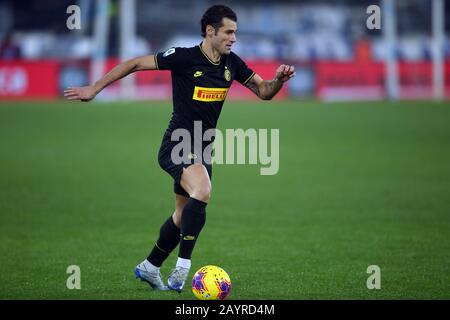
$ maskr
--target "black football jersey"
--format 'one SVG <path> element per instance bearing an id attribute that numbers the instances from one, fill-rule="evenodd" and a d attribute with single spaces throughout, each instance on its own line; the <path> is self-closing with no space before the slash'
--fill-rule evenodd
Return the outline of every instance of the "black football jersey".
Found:
<path id="1" fill-rule="evenodd" d="M 159 70 L 170 70 L 172 76 L 173 98 L 173 112 L 166 135 L 170 135 L 172 131 L 178 128 L 183 128 L 193 132 L 194 125 L 194 121 L 201 121 L 203 132 L 211 128 L 215 128 L 222 109 L 223 104 L 233 80 L 236 80 L 244 85 L 256 74 L 235 54 L 232 52 L 228 55 L 222 55 L 219 62 L 216 63 L 210 60 L 199 44 L 198 46 L 187 48 L 175 47 L 159 53 L 155 55 L 155 61 L 156 65 Z"/>

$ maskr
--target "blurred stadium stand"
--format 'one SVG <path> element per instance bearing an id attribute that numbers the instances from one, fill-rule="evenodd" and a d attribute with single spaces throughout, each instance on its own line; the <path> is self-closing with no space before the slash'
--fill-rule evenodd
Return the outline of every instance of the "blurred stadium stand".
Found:
<path id="1" fill-rule="evenodd" d="M 382 0 L 306 1 L 277 1 L 273 0 L 247 1 L 223 1 L 238 13 L 238 41 L 233 49 L 258 71 L 269 77 L 274 70 L 270 69 L 278 63 L 291 63 L 297 66 L 297 77 L 288 83 L 284 96 L 301 97 L 314 97 L 322 99 L 381 99 L 386 97 L 383 63 L 387 55 L 387 46 L 381 30 L 370 30 L 366 28 L 366 8 L 370 5 L 382 5 Z M 53 98 L 60 96 L 60 90 L 67 85 L 85 85 L 89 80 L 90 62 L 96 48 L 93 38 L 96 0 L 22 1 L 0 0 L 0 97 L 5 99 L 26 97 Z M 432 0 L 396 0 L 398 40 L 394 48 L 399 64 L 400 98 L 432 98 Z M 204 0 L 183 1 L 169 0 L 136 0 L 136 37 L 130 54 L 134 56 L 151 54 L 172 46 L 190 46 L 201 42 L 199 21 L 205 9 L 216 2 Z M 145 74 L 135 77 L 138 88 L 136 98 L 170 98 L 170 82 L 166 76 Z M 119 59 L 119 1 L 112 0 L 109 9 L 109 34 L 107 44 L 107 68 L 111 68 Z M 44 80 L 57 83 L 53 91 L 39 93 L 38 89 L 32 90 L 37 96 L 29 95 L 26 90 L 19 90 L 20 86 L 34 86 L 29 68 L 39 71 L 41 66 L 52 62 L 58 65 Z M 450 97 L 450 40 L 447 36 L 450 28 L 450 22 L 448 18 L 444 25 L 445 32 L 443 54 L 446 62 L 444 68 L 446 97 Z M 67 15 L 66 8 L 73 3 L 81 7 L 81 30 L 68 30 L 66 26 Z M 251 94 L 236 88 L 231 96 L 238 98 L 251 98 Z M 112 87 L 102 98 L 116 98 L 117 88 Z M 150 94 L 157 87 L 168 94 Z M 444 17 L 450 16 L 450 6 L 446 5 Z"/>

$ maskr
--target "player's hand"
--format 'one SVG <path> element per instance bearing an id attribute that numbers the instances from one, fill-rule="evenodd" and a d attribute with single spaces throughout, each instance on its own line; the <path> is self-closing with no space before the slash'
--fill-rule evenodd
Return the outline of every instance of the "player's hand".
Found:
<path id="1" fill-rule="evenodd" d="M 64 90 L 64 96 L 69 100 L 76 100 L 80 101 L 87 102 L 91 100 L 95 97 L 97 93 L 93 86 L 85 86 L 83 87 L 69 87 L 68 89 Z"/>
<path id="2" fill-rule="evenodd" d="M 278 67 L 276 71 L 276 75 L 275 78 L 280 81 L 284 83 L 296 75 L 294 66 L 285 65 L 283 64 Z"/>

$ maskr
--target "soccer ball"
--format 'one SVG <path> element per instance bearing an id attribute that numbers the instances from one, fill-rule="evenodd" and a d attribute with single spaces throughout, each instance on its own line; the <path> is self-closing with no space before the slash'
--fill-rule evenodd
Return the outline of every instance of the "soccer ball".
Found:
<path id="1" fill-rule="evenodd" d="M 213 265 L 209 265 L 201 268 L 195 273 L 192 279 L 192 290 L 194 294 L 198 299 L 205 300 L 223 300 L 229 295 L 231 287 L 231 281 L 229 275 L 221 268 Z"/>

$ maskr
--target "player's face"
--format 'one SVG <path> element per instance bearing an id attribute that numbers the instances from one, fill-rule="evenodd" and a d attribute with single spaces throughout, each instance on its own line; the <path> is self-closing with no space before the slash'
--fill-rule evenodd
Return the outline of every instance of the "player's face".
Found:
<path id="1" fill-rule="evenodd" d="M 212 39 L 212 43 L 213 47 L 223 55 L 226 54 L 230 54 L 232 46 L 236 41 L 237 23 L 234 21 L 227 18 L 223 18 L 223 26 L 217 30 L 217 34 L 213 33 Z"/>

